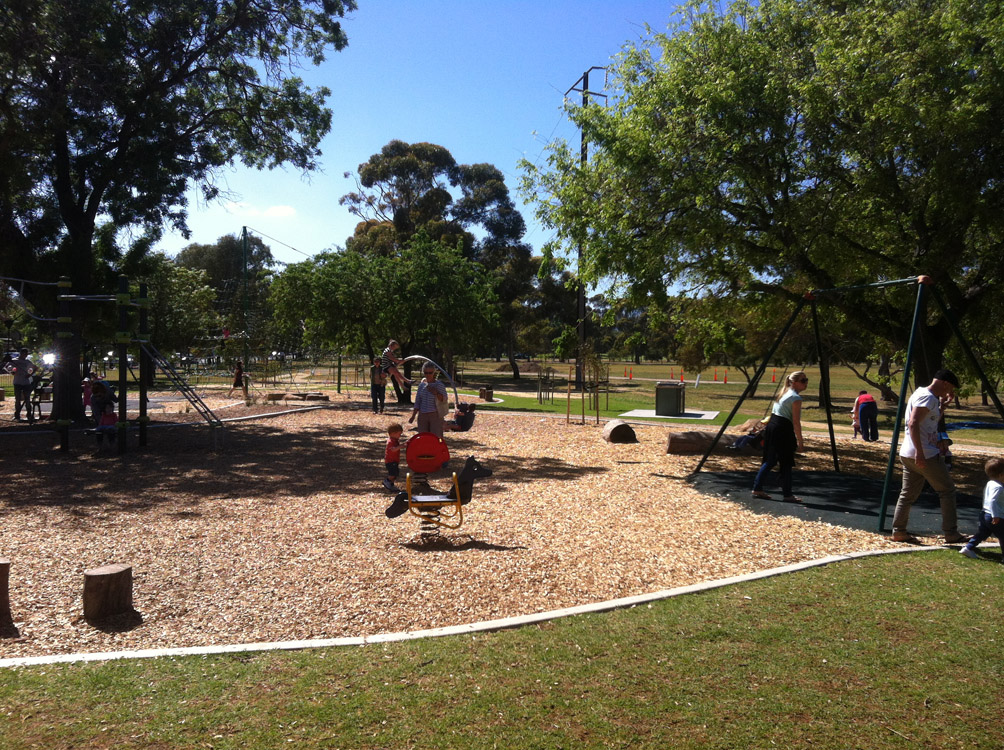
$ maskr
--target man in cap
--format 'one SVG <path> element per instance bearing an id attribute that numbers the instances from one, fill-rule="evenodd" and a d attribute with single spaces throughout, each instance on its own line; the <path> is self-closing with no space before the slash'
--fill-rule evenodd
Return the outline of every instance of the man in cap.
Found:
<path id="1" fill-rule="evenodd" d="M 941 418 L 941 400 L 951 398 L 959 384 L 957 376 L 949 370 L 941 369 L 934 373 L 931 385 L 914 390 L 908 402 L 905 415 L 907 432 L 900 449 L 900 457 L 903 468 L 902 486 L 893 517 L 892 541 L 918 543 L 918 539 L 907 531 L 907 526 L 911 507 L 923 489 L 926 480 L 939 495 L 942 515 L 942 527 L 946 543 L 953 544 L 967 541 L 968 537 L 960 533 L 957 526 L 956 487 L 950 475 L 938 442 L 938 425 Z"/>

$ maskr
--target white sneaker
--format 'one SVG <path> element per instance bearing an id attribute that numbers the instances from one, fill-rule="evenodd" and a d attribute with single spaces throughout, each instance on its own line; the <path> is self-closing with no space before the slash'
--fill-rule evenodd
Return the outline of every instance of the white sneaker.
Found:
<path id="1" fill-rule="evenodd" d="M 960 554 L 973 559 L 977 559 L 979 556 L 977 552 L 968 546 L 964 546 L 959 549 Z"/>

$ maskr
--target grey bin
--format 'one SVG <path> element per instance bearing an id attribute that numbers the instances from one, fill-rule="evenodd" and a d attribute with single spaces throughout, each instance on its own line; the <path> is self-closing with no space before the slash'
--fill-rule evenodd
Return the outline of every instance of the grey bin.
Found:
<path id="1" fill-rule="evenodd" d="M 667 382 L 657 382 L 656 387 L 656 396 L 655 415 L 660 416 L 679 416 L 685 413 L 685 383 Z"/>

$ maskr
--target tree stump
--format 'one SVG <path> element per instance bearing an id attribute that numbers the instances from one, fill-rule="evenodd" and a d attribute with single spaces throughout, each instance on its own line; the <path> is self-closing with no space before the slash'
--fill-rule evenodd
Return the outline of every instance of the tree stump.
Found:
<path id="1" fill-rule="evenodd" d="M 13 622 L 9 598 L 9 581 L 10 559 L 0 558 L 0 637 L 4 637 L 8 633 L 13 630 Z"/>
<path id="2" fill-rule="evenodd" d="M 666 454 L 684 454 L 703 453 L 708 450 L 718 432 L 696 431 L 670 432 L 668 437 Z M 716 451 L 725 449 L 735 441 L 737 435 L 724 434 L 716 447 Z"/>
<path id="3" fill-rule="evenodd" d="M 637 438 L 635 432 L 630 425 L 622 420 L 611 420 L 606 425 L 603 431 L 603 439 L 611 443 L 637 443 Z"/>
<path id="4" fill-rule="evenodd" d="M 90 622 L 100 621 L 111 616 L 133 612 L 132 579 L 132 567 L 120 563 L 107 565 L 84 571 L 83 607 L 85 619 Z"/>

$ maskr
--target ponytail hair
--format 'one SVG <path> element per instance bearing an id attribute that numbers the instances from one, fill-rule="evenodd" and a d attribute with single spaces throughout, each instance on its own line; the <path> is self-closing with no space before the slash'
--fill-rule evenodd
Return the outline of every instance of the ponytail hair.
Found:
<path id="1" fill-rule="evenodd" d="M 792 388 L 794 382 L 808 378 L 804 371 L 795 371 L 788 376 L 786 380 L 786 390 Z M 778 403 L 785 393 L 783 392 L 778 395 L 777 399 Z"/>

